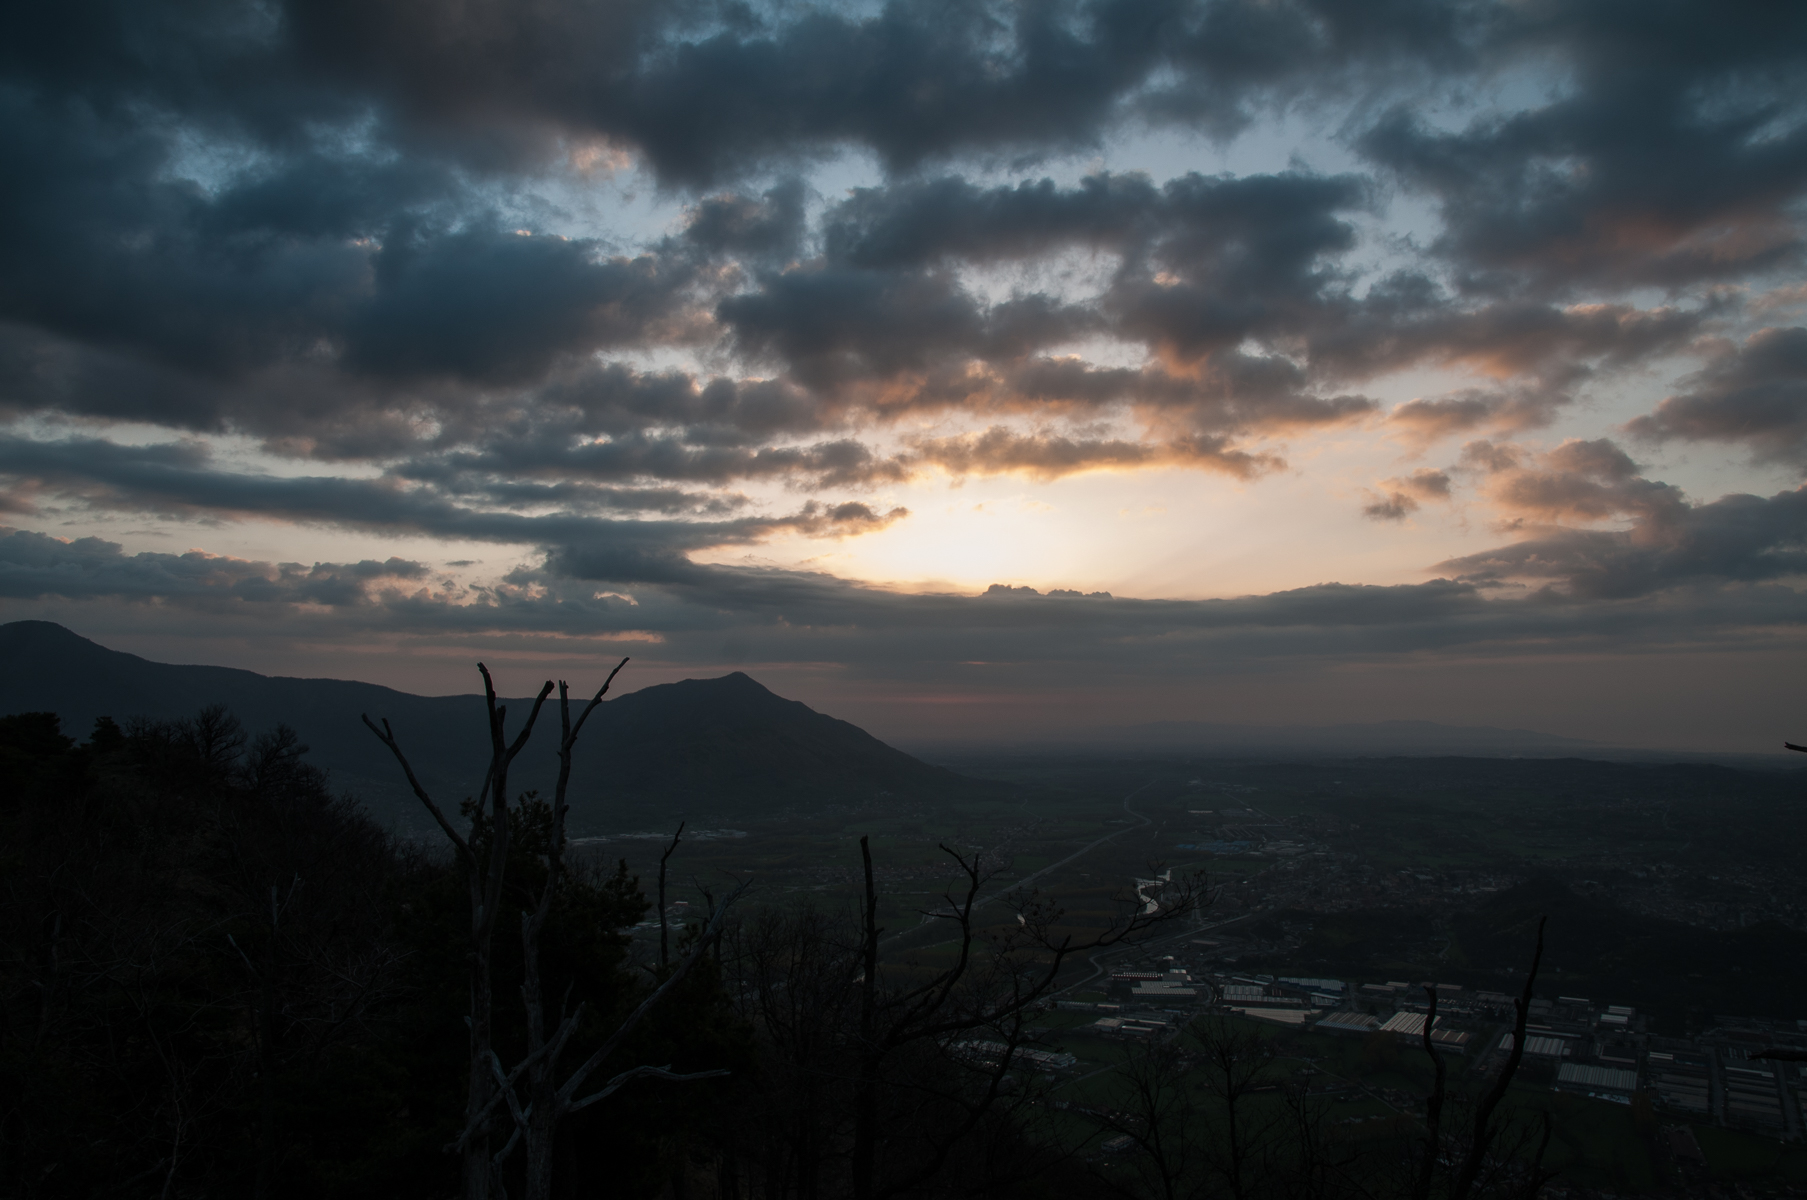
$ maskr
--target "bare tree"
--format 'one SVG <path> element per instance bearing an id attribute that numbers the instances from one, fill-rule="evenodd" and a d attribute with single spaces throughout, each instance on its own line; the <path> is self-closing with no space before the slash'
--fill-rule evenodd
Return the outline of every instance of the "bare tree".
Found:
<path id="1" fill-rule="evenodd" d="M 1500 1163 L 1522 1162 L 1525 1145 L 1515 1147 L 1520 1153 L 1502 1157 L 1495 1152 L 1503 1131 L 1503 1122 L 1496 1120 L 1498 1107 L 1506 1095 L 1524 1055 L 1528 1015 L 1543 951 L 1547 916 L 1539 919 L 1534 950 L 1522 993 L 1514 1002 L 1515 1012 L 1513 1043 L 1507 1060 L 1494 1083 L 1476 1107 L 1466 1153 L 1450 1190 L 1451 1200 L 1466 1200 L 1482 1181 L 1484 1174 L 1511 1176 L 1514 1172 L 1501 1170 Z M 1523 1186 L 1526 1196 L 1533 1196 L 1548 1178 L 1541 1165 L 1551 1135 L 1546 1113 L 1535 1152 L 1523 1166 Z"/>
<path id="2" fill-rule="evenodd" d="M 961 891 L 945 893 L 943 908 L 923 915 L 954 926 L 955 962 L 912 987 L 888 988 L 882 985 L 877 897 L 869 838 L 861 837 L 864 889 L 861 908 L 860 985 L 853 1055 L 853 1138 L 850 1157 L 851 1191 L 856 1200 L 880 1200 L 915 1189 L 941 1170 L 955 1144 L 979 1127 L 1004 1096 L 1025 1040 L 1024 1019 L 1050 993 L 1069 956 L 1110 946 L 1195 910 L 1203 880 L 1185 879 L 1169 883 L 1158 902 L 1139 895 L 1126 899 L 1127 913 L 1095 937 L 1079 939 L 1056 931 L 1062 912 L 1034 892 L 1011 896 L 1014 920 L 991 932 L 980 924 L 981 891 L 994 874 L 982 852 L 967 856 L 942 845 L 965 879 Z M 947 1047 L 972 1067 L 963 1087 L 938 1092 L 953 1114 L 904 1166 L 880 1174 L 880 1102 L 888 1062 L 930 1046 Z"/>
<path id="3" fill-rule="evenodd" d="M 472 968 L 471 1082 L 464 1127 L 450 1147 L 465 1155 L 466 1200 L 481 1200 L 515 1145 L 525 1143 L 527 1200 L 546 1200 L 551 1195 L 553 1154 L 557 1129 L 565 1117 L 604 1099 L 635 1078 L 693 1081 L 727 1074 L 719 1070 L 680 1074 L 667 1068 L 640 1064 L 617 1074 L 588 1095 L 581 1095 L 589 1079 L 631 1036 L 651 1010 L 678 987 L 719 936 L 729 909 L 747 887 L 742 883 L 714 913 L 689 953 L 587 1059 L 560 1081 L 560 1059 L 579 1028 L 588 1003 L 561 1004 L 556 1025 L 549 1031 L 540 956 L 541 940 L 563 878 L 569 788 L 575 748 L 583 728 L 628 660 L 624 658 L 573 720 L 567 683 L 558 682 L 560 723 L 559 765 L 545 850 L 544 874 L 532 908 L 522 914 L 523 977 L 520 990 L 526 1017 L 526 1053 L 511 1070 L 504 1067 L 490 1040 L 489 941 L 501 899 L 509 844 L 506 769 L 527 740 L 552 683 L 545 683 L 523 730 L 512 745 L 504 742 L 502 719 L 487 669 L 483 673 L 491 712 L 492 766 L 486 781 L 490 803 L 487 837 L 488 870 L 480 873 L 473 841 L 459 837 L 416 779 L 385 720 L 382 730 L 365 720 L 397 757 L 416 793 L 453 840 L 473 884 L 473 962 L 481 960 L 481 976 Z M 494 1116 L 504 1106 L 513 1119 L 514 1132 L 498 1152 L 488 1149 Z"/>
<path id="4" fill-rule="evenodd" d="M 1421 1045 L 1433 1064 L 1433 1086 L 1427 1097 L 1423 1137 L 1409 1193 L 1414 1200 L 1428 1200 L 1441 1178 L 1440 1195 L 1450 1200 L 1468 1200 L 1473 1196 L 1533 1196 L 1554 1175 L 1541 1165 L 1552 1133 L 1547 1112 L 1534 1129 L 1503 1119 L 1498 1112 L 1523 1059 L 1529 1009 L 1544 947 L 1545 918 L 1540 918 L 1531 963 L 1521 995 L 1514 1000 L 1515 1016 L 1512 1043 L 1505 1062 L 1489 1088 L 1474 1102 L 1448 1090 L 1446 1066 L 1433 1041 L 1438 996 L 1434 987 L 1426 985 L 1427 1011 Z M 1467 1128 L 1449 1132 L 1448 1113 L 1469 1108 Z"/>
<path id="5" fill-rule="evenodd" d="M 823 1177 L 843 1156 L 852 1081 L 843 1066 L 848 1033 L 856 1021 L 862 980 L 860 944 L 838 914 L 808 903 L 786 910 L 764 909 L 735 924 L 725 939 L 728 987 L 742 1014 L 759 1033 L 764 1050 L 758 1087 L 762 1102 L 750 1109 L 752 1130 L 729 1141 L 729 1154 L 737 1160 L 744 1145 L 758 1168 L 747 1172 L 748 1188 L 772 1200 L 787 1196 L 813 1200 L 830 1190 Z M 729 1161 L 724 1172 L 738 1181 L 739 1162 Z"/>
<path id="6" fill-rule="evenodd" d="M 503 1077 L 498 1059 L 491 1062 L 517 1125 L 517 1133 L 525 1135 L 527 1157 L 526 1200 L 546 1200 L 550 1196 L 554 1140 L 558 1124 L 567 1116 L 607 1097 L 634 1078 L 650 1077 L 679 1081 L 721 1077 L 728 1072 L 717 1070 L 676 1075 L 666 1067 L 639 1066 L 618 1074 L 590 1096 L 578 1097 L 588 1079 L 632 1033 L 649 1012 L 687 976 L 720 933 L 729 905 L 739 892 L 717 911 L 687 956 L 585 1062 L 560 1083 L 559 1058 L 579 1024 L 586 1006 L 582 1003 L 562 1017 L 549 1038 L 545 1030 L 545 1005 L 539 960 L 539 936 L 549 915 L 563 864 L 568 789 L 573 751 L 583 726 L 627 661 L 624 657 L 576 720 L 572 721 L 566 683 L 559 682 L 561 741 L 545 876 L 534 910 L 522 918 L 524 973 L 522 993 L 527 1012 L 528 1053 L 511 1075 Z M 529 1103 L 522 1107 L 515 1099 L 514 1085 L 525 1071 Z"/>
<path id="7" fill-rule="evenodd" d="M 1192 1072 L 1193 1064 L 1180 1039 L 1154 1038 L 1131 1047 L 1114 1074 L 1121 1081 L 1107 1105 L 1082 1111 L 1114 1147 L 1128 1145 L 1123 1157 L 1093 1172 L 1113 1192 L 1137 1197 L 1150 1196 L 1165 1200 L 1184 1200 L 1204 1189 L 1206 1141 L 1213 1131 L 1203 1108 L 1203 1091 Z"/>
<path id="8" fill-rule="evenodd" d="M 461 835 L 418 779 L 386 718 L 380 727 L 361 713 L 363 722 L 387 746 L 400 765 L 412 790 L 454 846 L 459 866 L 467 881 L 471 909 L 468 957 L 470 1008 L 468 1019 L 469 1069 L 465 1127 L 455 1144 L 462 1155 L 465 1200 L 488 1200 L 496 1168 L 490 1149 L 490 1119 L 498 1094 L 492 1043 L 493 986 L 491 960 L 494 927 L 503 900 L 510 831 L 507 777 L 511 764 L 525 746 L 553 683 L 546 681 L 534 701 L 524 726 L 511 744 L 505 737 L 506 706 L 498 705 L 493 680 L 481 662 L 492 756 L 482 784 L 475 798 L 471 838 Z M 486 862 L 472 844 L 485 839 Z"/>

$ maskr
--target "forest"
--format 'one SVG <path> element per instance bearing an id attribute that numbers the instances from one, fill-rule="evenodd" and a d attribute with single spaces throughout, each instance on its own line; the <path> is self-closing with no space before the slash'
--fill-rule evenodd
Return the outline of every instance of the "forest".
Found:
<path id="1" fill-rule="evenodd" d="M 1038 1042 L 1058 977 L 1078 953 L 1133 943 L 1210 902 L 1204 879 L 1182 875 L 1124 901 L 1106 928 L 1077 929 L 1032 889 L 1011 894 L 1006 918 L 980 913 L 997 868 L 980 850 L 946 849 L 955 884 L 928 914 L 943 940 L 919 955 L 887 950 L 870 846 L 860 839 L 864 895 L 854 903 L 762 897 L 754 881 L 711 894 L 696 915 L 665 922 L 665 864 L 684 851 L 678 829 L 652 880 L 625 865 L 570 854 L 564 823 L 573 749 L 598 698 L 576 706 L 550 684 L 515 722 L 489 693 L 491 767 L 474 796 L 437 799 L 419 784 L 399 737 L 370 721 L 444 834 L 440 843 L 400 841 L 336 791 L 286 726 L 252 733 L 218 705 L 181 720 L 99 721 L 79 743 L 47 712 L 0 717 L 5 955 L 0 977 L 0 1176 L 18 1197 L 132 1196 L 393 1197 L 611 1196 L 757 1198 L 987 1196 L 1465 1197 L 1536 1193 L 1547 1132 L 1499 1107 L 1517 1059 L 1498 1078 L 1457 1085 L 1426 1042 L 1436 1077 L 1413 1116 L 1353 1134 L 1326 1121 L 1327 1101 L 1260 1031 L 1212 1017 L 1127 1052 L 1108 1105 L 1054 1099 Z M 531 737 L 555 741 L 561 765 L 553 796 L 510 791 L 507 768 Z"/>

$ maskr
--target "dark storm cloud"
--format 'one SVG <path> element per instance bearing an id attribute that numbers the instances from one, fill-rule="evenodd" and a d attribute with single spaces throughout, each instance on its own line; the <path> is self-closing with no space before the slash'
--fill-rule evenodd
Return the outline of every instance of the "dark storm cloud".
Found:
<path id="1" fill-rule="evenodd" d="M 51 595 L 77 600 L 97 597 L 165 601 L 236 601 L 268 605 L 312 604 L 346 606 L 367 604 L 380 586 L 416 585 L 428 575 L 423 564 L 394 557 L 382 562 L 367 560 L 350 564 L 318 563 L 312 564 L 255 562 L 193 551 L 180 555 L 148 552 L 127 556 L 119 544 L 92 536 L 67 542 L 38 533 L 0 527 L 0 595 L 12 598 L 33 598 Z"/>
<path id="2" fill-rule="evenodd" d="M 672 326 L 697 268 L 683 253 L 609 255 L 593 241 L 519 235 L 482 209 L 482 199 L 433 166 L 338 158 L 329 165 L 313 150 L 275 167 L 248 166 L 212 192 L 173 176 L 181 129 L 104 120 L 73 103 L 58 105 L 0 88 L 0 167 L 14 183 L 0 195 L 0 317 L 217 383 L 263 369 L 336 359 L 352 372 L 386 377 L 440 375 L 487 383 L 537 377 L 562 355 L 684 337 Z M 190 386 L 189 406 L 201 404 L 204 387 Z M 177 420 L 200 415 L 178 407 Z"/>
<path id="3" fill-rule="evenodd" d="M 1360 179 L 1294 174 L 1212 178 L 1189 173 L 1158 186 L 1139 175 L 1093 175 L 1068 189 L 1047 180 L 983 189 L 957 177 L 860 190 L 824 215 L 823 242 L 827 264 L 855 269 L 825 276 L 844 292 L 853 278 L 873 281 L 936 278 L 935 268 L 950 261 L 981 263 L 1028 258 L 1076 246 L 1111 250 L 1120 257 L 1115 279 L 1099 301 L 1114 333 L 1192 359 L 1240 340 L 1308 326 L 1337 278 L 1328 261 L 1354 245 L 1354 229 L 1341 215 L 1369 204 Z M 1057 324 L 1040 332 L 1043 345 L 1083 330 Z M 912 307 L 949 313 L 946 298 L 923 296 Z M 962 349 L 983 354 L 982 341 L 973 338 Z M 786 283 L 786 275 L 768 283 L 768 290 Z"/>
<path id="4" fill-rule="evenodd" d="M 1253 339 L 1303 350 L 1299 382 L 1369 377 L 1427 361 L 1531 377 L 1512 389 L 1423 402 L 1399 412 L 1399 425 L 1448 433 L 1482 425 L 1512 430 L 1547 423 L 1583 380 L 1684 346 L 1713 309 L 1637 309 L 1625 304 L 1556 305 L 1530 299 L 1463 305 L 1422 275 L 1398 274 L 1355 296 L 1339 261 L 1355 241 L 1346 215 L 1370 203 L 1358 178 L 1284 174 L 1227 179 L 1187 175 L 1158 186 L 1139 176 L 1094 175 L 1067 189 L 1046 180 L 986 189 L 955 177 L 860 190 L 824 215 L 824 264 L 768 278 L 760 291 L 725 301 L 720 313 L 757 350 L 776 355 L 806 376 L 826 380 L 920 370 L 939 356 L 989 356 L 1046 346 L 1089 328 L 1144 345 L 1173 362 L 1192 365 Z M 1029 258 L 1073 247 L 1109 250 L 1116 258 L 1112 279 L 1087 308 L 1051 309 L 1014 341 L 986 337 L 988 314 L 947 275 L 947 264 Z"/>
<path id="5" fill-rule="evenodd" d="M 407 487 L 392 479 L 356 479 L 332 476 L 274 477 L 214 469 L 204 449 L 187 445 L 123 447 L 91 438 L 52 442 L 0 436 L 0 474 L 29 495 L 34 489 L 79 498 L 98 509 L 161 513 L 177 517 L 266 518 L 447 539 L 468 539 L 520 545 L 606 545 L 623 547 L 625 555 L 674 560 L 689 551 L 725 545 L 748 544 L 785 531 L 816 537 L 847 536 L 880 528 L 908 515 L 902 508 L 880 513 L 856 501 L 829 506 L 813 499 L 789 515 L 713 520 L 630 520 L 570 510 L 531 514 L 458 503 L 453 495 L 432 486 Z M 566 498 L 594 501 L 611 498 L 579 492 Z"/>
<path id="6" fill-rule="evenodd" d="M 1591 378 L 1681 346 L 1707 309 L 1556 306 L 1519 296 L 1474 303 L 1438 285 L 1439 262 L 1362 289 L 1350 264 L 1358 217 L 1380 203 L 1369 180 L 1295 170 L 1243 177 L 1092 175 L 1069 187 L 1045 179 L 985 188 L 954 172 L 916 179 L 903 169 L 972 153 L 1048 154 L 1145 120 L 1224 132 L 1276 104 L 1368 97 L 1557 50 L 1581 67 L 1572 98 L 1524 116 L 1542 130 L 1655 70 L 1612 48 L 1614 9 L 1474 5 L 1206 2 L 935 6 L 899 1 L 867 13 L 572 3 L 433 6 L 387 0 L 366 4 L 80 6 L 30 16 L 0 61 L 0 163 L 12 181 L 0 208 L 0 406 L 258 435 L 274 452 L 344 459 L 461 452 L 546 470 L 581 452 L 614 480 L 635 460 L 682 480 L 899 478 L 890 458 L 846 448 L 861 410 L 884 418 L 917 409 L 1093 419 L 1129 408 L 1164 410 L 1144 449 L 1151 462 L 1177 437 L 1261 437 L 1369 411 L 1351 383 L 1422 363 L 1450 363 L 1524 378 L 1396 409 L 1393 426 L 1418 439 L 1543 425 Z M 872 148 L 899 173 L 829 206 L 812 232 L 803 181 L 697 197 L 673 234 L 636 249 L 517 231 L 516 199 L 585 154 L 635 147 L 670 186 L 718 182 L 853 144 Z M 1703 88 L 1713 139 L 1666 145 L 1676 173 L 1743 194 L 1737 246 L 1781 220 L 1799 182 L 1784 167 L 1798 136 L 1785 104 L 1741 142 L 1721 135 L 1773 99 L 1788 29 L 1696 37 L 1691 15 L 1667 12 L 1642 38 Z M 1464 176 L 1449 164 L 1543 153 L 1533 134 L 1481 126 L 1433 136 L 1389 120 L 1364 144 L 1462 214 L 1529 201 L 1493 177 Z M 980 297 L 968 273 L 1077 249 L 1110 255 L 1098 294 Z M 1144 346 L 1167 365 L 1117 387 L 1098 369 L 1091 402 L 1040 387 L 1062 368 L 1042 357 L 1084 338 Z M 725 348 L 776 380 L 654 378 L 592 361 L 596 352 Z M 1453 215 L 1444 247 L 1461 275 L 1478 259 Z M 1679 151 L 1713 142 L 1739 162 L 1693 162 Z M 1772 261 L 1718 249 L 1729 271 Z M 607 453 L 582 446 L 585 436 L 626 439 Z M 1638 118 L 1666 129 L 1675 105 Z"/>
<path id="7" fill-rule="evenodd" d="M 1097 137 L 1133 90 L 1167 60 L 1166 45 L 1194 19 L 1192 4 L 1107 2 L 1041 5 L 892 3 L 865 17 L 822 9 L 713 9 L 665 4 L 519 6 L 494 2 L 463 5 L 454 13 L 403 1 L 293 4 L 290 23 L 307 63 L 389 99 L 400 117 L 430 136 L 493 126 L 539 126 L 612 138 L 639 147 L 667 182 L 698 185 L 777 159 L 795 161 L 847 143 L 865 145 L 897 168 L 961 150 L 1042 149 L 1085 144 Z M 1231 124 L 1241 95 L 1232 93 L 1217 105 Z"/>
<path id="8" fill-rule="evenodd" d="M 714 255 L 736 255 L 756 259 L 785 259 L 799 252 L 806 229 L 806 185 L 799 179 L 790 179 L 767 191 L 758 199 L 732 193 L 708 197 L 698 202 L 684 228 L 684 238 Z"/>
<path id="9" fill-rule="evenodd" d="M 1434 130 L 1405 107 L 1394 112 L 1360 139 L 1367 155 L 1440 199 L 1446 230 L 1437 244 L 1474 288 L 1499 289 L 1519 281 L 1556 289 L 1591 283 L 1679 286 L 1797 261 L 1802 243 L 1793 206 L 1807 180 L 1807 112 L 1791 83 L 1807 68 L 1807 12 L 1798 5 L 1749 0 L 1728 4 L 1627 4 L 1619 0 L 1501 6 L 1493 53 L 1545 57 L 1551 99 L 1510 116 L 1480 119 L 1453 133 Z"/>
<path id="10" fill-rule="evenodd" d="M 953 258 L 979 262 L 1030 257 L 1070 245 L 1119 248 L 1164 210 L 1163 193 L 1144 175 L 1099 173 L 1085 177 L 1075 188 L 1061 188 L 1048 178 L 984 189 L 957 175 L 857 190 L 826 212 L 821 225 L 824 251 L 829 260 L 864 269 L 892 269 L 924 266 Z"/>
<path id="11" fill-rule="evenodd" d="M 806 481 L 818 487 L 903 480 L 908 473 L 899 461 L 879 457 L 858 440 L 842 439 L 795 446 L 749 448 L 742 446 L 696 444 L 677 437 L 628 435 L 604 441 L 575 444 L 561 440 L 497 441 L 484 451 L 413 460 L 398 465 L 392 474 L 495 496 L 498 484 L 512 478 L 547 476 L 573 480 L 646 478 L 719 485 L 746 480 L 773 479 Z"/>
<path id="12" fill-rule="evenodd" d="M 1757 582 L 1807 574 L 1807 489 L 1770 496 L 1731 495 L 1701 506 L 1659 503 L 1640 511 L 1627 531 L 1560 529 L 1494 550 L 1441 562 L 1436 568 L 1469 580 L 1552 579 L 1571 597 L 1612 599 L 1641 596 L 1679 585 L 1704 581 Z"/>
<path id="13" fill-rule="evenodd" d="M 718 316 L 733 332 L 741 352 L 753 358 L 782 363 L 807 384 L 830 390 L 840 382 L 921 369 L 956 353 L 974 354 L 987 339 L 977 302 L 949 274 L 922 272 L 880 272 L 824 268 L 801 268 L 768 277 L 759 291 L 731 297 L 718 306 Z"/>
<path id="14" fill-rule="evenodd" d="M 1715 306 L 1638 308 L 1622 303 L 1557 305 L 1531 300 L 1490 302 L 1468 307 L 1421 290 L 1407 299 L 1384 293 L 1360 305 L 1349 305 L 1320 330 L 1309 330 L 1313 362 L 1328 372 L 1369 375 L 1428 361 L 1467 365 L 1498 377 L 1524 375 L 1529 386 L 1545 389 L 1569 387 L 1600 370 L 1623 367 L 1684 348 L 1715 312 Z"/>
<path id="15" fill-rule="evenodd" d="M 1655 440 L 1680 439 L 1745 443 L 1758 461 L 1794 463 L 1807 469 L 1807 327 L 1769 328 L 1752 335 L 1742 347 L 1728 347 L 1709 361 L 1706 368 L 1683 382 L 1689 390 L 1667 397 L 1653 413 L 1632 421 L 1627 429 L 1635 436 Z"/>
<path id="16" fill-rule="evenodd" d="M 534 236 L 491 228 L 443 233 L 430 237 L 395 235 L 372 257 L 373 290 L 343 327 L 347 363 L 353 370 L 392 376 L 447 374 L 488 384 L 538 380 L 560 355 L 655 342 L 682 341 L 683 337 L 660 336 L 656 327 L 679 307 L 679 291 L 690 283 L 689 271 L 646 255 L 632 259 L 600 257 L 593 242 Z"/>

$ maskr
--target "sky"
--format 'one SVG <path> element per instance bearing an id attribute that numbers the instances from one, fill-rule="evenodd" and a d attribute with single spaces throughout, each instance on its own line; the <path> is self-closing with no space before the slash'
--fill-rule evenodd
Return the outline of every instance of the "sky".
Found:
<path id="1" fill-rule="evenodd" d="M 366 680 L 427 694 L 473 691 L 480 658 L 521 694 L 552 674 L 579 688 L 629 654 L 628 688 L 733 670 L 904 744 L 1074 737 L 1145 720 L 1312 724 L 1407 719 L 1508 726 L 1641 747 L 1762 752 L 1807 736 L 1807 88 L 1807 5 L 1657 0 L 897 0 L 884 4 L 427 0 L 73 0 L 19 14 L 0 48 L 0 620 L 47 619 L 147 658 Z"/>

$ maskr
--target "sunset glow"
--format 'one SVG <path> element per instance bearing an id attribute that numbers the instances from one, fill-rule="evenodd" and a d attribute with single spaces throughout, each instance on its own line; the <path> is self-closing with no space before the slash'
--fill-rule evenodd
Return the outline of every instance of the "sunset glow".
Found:
<path id="1" fill-rule="evenodd" d="M 580 5 L 459 7 L 422 37 L 415 8 L 375 4 L 253 20 L 150 16 L 131 32 L 89 29 L 75 58 L 8 58 L 8 219 L 0 228 L 0 618 L 47 617 L 114 646 L 169 658 L 459 691 L 479 655 L 537 682 L 549 637 L 585 671 L 634 642 L 639 685 L 757 663 L 763 680 L 890 735 L 952 738 L 1174 716 L 1269 720 L 1290 712 L 1495 722 L 1656 745 L 1767 749 L 1799 702 L 1807 544 L 1807 290 L 1801 282 L 1807 143 L 1800 16 L 1779 5 L 1735 17 L 1682 6 L 1636 20 L 1603 6 L 1489 4 L 1371 9 L 1216 0 L 1174 6 L 1160 32 L 1124 33 L 1107 4 L 943 7 L 757 7 L 735 22 L 679 6 L 605 18 Z M 1651 671 L 1689 682 L 1653 695 Z"/>

